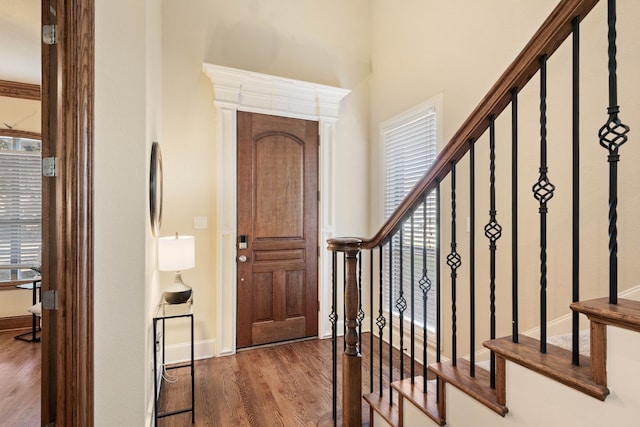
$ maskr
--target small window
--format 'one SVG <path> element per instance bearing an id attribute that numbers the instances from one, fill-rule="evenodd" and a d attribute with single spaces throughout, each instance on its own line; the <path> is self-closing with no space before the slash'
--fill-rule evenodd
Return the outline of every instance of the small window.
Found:
<path id="1" fill-rule="evenodd" d="M 33 277 L 36 273 L 31 268 L 40 266 L 41 241 L 41 142 L 33 139 L 6 137 L 0 137 L 0 281 L 23 280 Z"/>
<path id="2" fill-rule="evenodd" d="M 383 159 L 383 211 L 385 219 L 389 217 L 406 196 L 427 172 L 436 158 L 440 127 L 439 122 L 441 99 L 437 97 L 415 107 L 408 111 L 385 122 L 380 125 Z M 419 324 L 423 324 L 425 317 L 420 280 L 423 276 L 424 255 L 426 252 L 426 269 L 432 286 L 427 299 L 427 329 L 434 330 L 436 322 L 435 301 L 436 293 L 435 289 L 436 267 L 435 253 L 436 247 L 436 195 L 434 190 L 426 199 L 426 212 L 421 205 L 414 215 L 413 245 L 414 249 L 414 307 L 414 319 Z M 407 222 L 402 233 L 402 261 L 403 281 L 402 288 L 408 307 L 404 313 L 406 318 L 411 316 L 411 256 L 412 236 L 410 223 Z M 398 232 L 392 242 L 393 269 L 391 278 L 393 285 L 392 304 L 394 315 L 399 314 L 395 306 L 400 292 L 400 237 Z M 383 271 L 384 309 L 389 310 L 389 248 L 385 246 Z"/>

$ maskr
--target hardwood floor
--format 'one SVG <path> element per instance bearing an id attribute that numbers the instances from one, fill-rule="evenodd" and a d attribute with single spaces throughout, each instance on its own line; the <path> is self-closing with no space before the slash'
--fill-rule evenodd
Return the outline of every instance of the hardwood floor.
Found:
<path id="1" fill-rule="evenodd" d="M 332 412 L 332 399 L 331 340 L 314 340 L 305 341 L 243 351 L 231 356 L 196 361 L 196 377 L 195 426 L 234 427 L 238 426 L 255 427 L 292 427 L 296 426 L 315 427 L 320 419 Z M 174 383 L 164 382 L 161 393 L 160 411 L 168 411 L 190 406 L 190 385 L 188 367 L 168 371 L 179 379 Z M 162 418 L 157 425 L 163 427 L 179 427 L 191 425 L 191 413 Z M 366 355 L 363 359 L 363 392 L 369 392 L 369 361 Z M 384 345 L 384 381 L 385 393 L 388 393 L 388 345 Z M 399 379 L 398 352 L 394 351 L 394 380 Z M 363 346 L 368 354 L 368 333 L 363 336 Z M 409 376 L 409 360 L 405 356 L 405 378 Z M 379 384 L 378 369 L 374 368 L 374 384 Z M 338 357 L 341 358 L 342 346 L 341 342 L 338 347 Z M 338 372 L 339 381 L 342 375 Z"/>
<path id="2" fill-rule="evenodd" d="M 279 427 L 312 426 L 332 412 L 331 340 L 313 340 L 246 350 L 231 356 L 196 361 L 196 426 L 235 427 Z M 0 331 L 0 427 L 30 427 L 40 425 L 40 343 L 31 344 L 12 338 L 20 331 Z M 161 411 L 183 408 L 190 405 L 190 385 L 188 368 L 169 370 L 169 375 L 179 377 L 175 383 L 163 382 L 160 406 Z M 369 334 L 363 334 L 363 392 L 369 392 Z M 181 414 L 159 420 L 159 427 L 182 427 L 191 425 L 191 414 Z M 388 394 L 388 344 L 383 349 L 384 391 Z M 394 351 L 394 380 L 399 379 L 399 353 Z M 379 386 L 378 360 L 376 355 L 374 373 L 376 392 Z M 405 377 L 409 376 L 409 360 L 405 356 Z M 338 346 L 338 357 L 341 358 L 342 342 Z M 374 339 L 375 351 L 378 355 L 377 339 Z M 340 391 L 341 371 L 338 377 Z"/>
<path id="3" fill-rule="evenodd" d="M 31 427 L 40 425 L 40 419 L 41 343 L 30 343 L 14 339 L 14 335 L 23 332 L 22 330 L 10 330 L 8 331 L 0 331 L 0 381 L 0 419 L 0 426 L 15 427 Z"/>

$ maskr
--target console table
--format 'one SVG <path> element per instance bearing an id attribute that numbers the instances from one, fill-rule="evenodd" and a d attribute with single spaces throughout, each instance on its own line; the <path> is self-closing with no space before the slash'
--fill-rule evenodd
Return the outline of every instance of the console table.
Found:
<path id="1" fill-rule="evenodd" d="M 194 322 L 192 300 L 182 304 L 172 304 L 162 303 L 159 305 L 153 318 L 153 336 L 156 344 L 154 347 L 154 361 L 153 368 L 155 401 L 154 402 L 154 425 L 157 425 L 159 418 L 170 416 L 182 413 L 191 412 L 191 419 L 192 425 L 195 421 L 195 386 L 194 363 Z M 167 411 L 160 413 L 158 405 L 160 397 L 159 392 L 161 380 L 158 377 L 158 368 L 163 375 L 164 370 L 176 369 L 185 367 L 190 367 L 191 383 L 191 405 L 189 408 Z M 179 318 L 188 318 L 190 321 L 191 343 L 191 349 L 190 362 L 169 367 L 165 367 L 165 322 Z M 161 364 L 158 366 L 158 345 L 160 346 L 161 360 Z M 158 326 L 161 325 L 162 336 L 159 340 L 158 333 Z"/>

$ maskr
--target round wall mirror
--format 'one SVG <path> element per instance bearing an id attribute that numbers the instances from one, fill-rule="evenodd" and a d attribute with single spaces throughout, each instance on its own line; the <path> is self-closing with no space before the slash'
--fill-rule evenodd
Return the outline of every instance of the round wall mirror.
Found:
<path id="1" fill-rule="evenodd" d="M 162 157 L 161 155 L 160 144 L 157 142 L 153 142 L 151 152 L 149 186 L 150 218 L 152 232 L 154 237 L 158 237 L 162 218 L 163 188 Z"/>

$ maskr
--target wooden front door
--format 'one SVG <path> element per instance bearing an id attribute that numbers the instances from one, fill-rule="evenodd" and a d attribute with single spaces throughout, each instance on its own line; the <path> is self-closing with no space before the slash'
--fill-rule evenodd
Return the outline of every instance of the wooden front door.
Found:
<path id="1" fill-rule="evenodd" d="M 317 335 L 318 295 L 317 275 L 318 267 L 318 122 L 242 112 L 238 112 L 237 147 L 237 228 L 237 348 Z"/>

